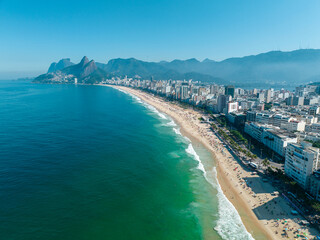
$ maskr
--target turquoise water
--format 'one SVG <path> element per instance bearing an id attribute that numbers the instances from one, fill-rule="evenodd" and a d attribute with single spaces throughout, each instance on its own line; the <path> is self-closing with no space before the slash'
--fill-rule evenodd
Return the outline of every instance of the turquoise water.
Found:
<path id="1" fill-rule="evenodd" d="M 129 95 L 109 87 L 64 85 L 37 85 L 26 82 L 1 81 L 0 88 L 0 239 L 187 239 L 250 239 L 238 217 L 228 218 L 224 213 L 236 214 L 219 189 L 214 174 L 214 163 L 210 155 L 200 144 L 194 143 L 192 147 L 189 140 L 179 134 L 178 128 L 168 116 L 160 114 L 154 109 Z"/>

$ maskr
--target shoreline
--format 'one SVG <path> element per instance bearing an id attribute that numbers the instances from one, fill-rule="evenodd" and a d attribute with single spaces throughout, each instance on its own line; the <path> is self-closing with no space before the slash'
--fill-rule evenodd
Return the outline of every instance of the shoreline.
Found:
<path id="1" fill-rule="evenodd" d="M 275 190 L 271 184 L 262 182 L 260 177 L 252 175 L 252 171 L 243 168 L 234 158 L 223 145 L 219 139 L 209 128 L 208 123 L 201 123 L 198 119 L 202 114 L 189 108 L 185 109 L 173 103 L 166 102 L 158 97 L 138 90 L 122 86 L 108 85 L 103 85 L 126 91 L 138 97 L 158 110 L 168 115 L 180 126 L 182 135 L 193 138 L 201 143 L 211 154 L 216 164 L 217 178 L 220 186 L 224 194 L 236 209 L 247 231 L 256 239 L 289 239 L 281 234 L 284 229 L 289 229 L 287 232 L 289 238 L 294 240 L 296 235 L 294 230 L 302 229 L 310 239 L 318 234 L 316 230 L 304 227 L 298 224 L 299 218 L 290 216 L 291 208 L 282 197 L 271 195 Z"/>
<path id="2" fill-rule="evenodd" d="M 117 88 L 128 92 L 140 98 L 147 103 L 154 107 L 158 110 L 168 115 L 179 125 L 181 133 L 184 136 L 195 139 L 201 143 L 211 154 L 214 159 L 216 164 L 217 178 L 219 184 L 223 192 L 226 197 L 232 204 L 236 209 L 239 214 L 244 225 L 247 231 L 256 239 L 273 239 L 271 236 L 258 221 L 254 214 L 251 210 L 237 195 L 232 186 L 229 182 L 226 176 L 222 170 L 218 160 L 217 159 L 216 153 L 210 146 L 207 142 L 203 141 L 204 140 L 201 136 L 190 130 L 190 128 L 186 126 L 187 122 L 180 118 L 174 113 L 167 110 L 163 109 L 156 105 L 151 101 L 142 96 L 136 92 L 137 90 L 120 86 L 108 85 L 111 87 Z M 251 214 L 247 214 L 248 211 Z M 265 235 L 266 237 L 261 236 Z"/>

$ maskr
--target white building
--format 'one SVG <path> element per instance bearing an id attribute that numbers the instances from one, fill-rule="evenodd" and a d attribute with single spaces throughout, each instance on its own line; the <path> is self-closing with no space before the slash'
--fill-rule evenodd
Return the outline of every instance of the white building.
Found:
<path id="1" fill-rule="evenodd" d="M 291 120 L 287 123 L 281 123 L 281 128 L 286 130 L 289 131 L 293 132 L 297 131 L 301 132 L 305 131 L 305 129 L 306 123 L 304 121 L 300 121 L 292 119 L 293 120 Z"/>
<path id="2" fill-rule="evenodd" d="M 272 129 L 267 129 L 267 130 L 263 132 L 262 139 L 262 143 L 269 148 L 280 155 L 280 156 L 285 157 L 286 148 L 289 142 L 290 143 L 296 143 L 298 138 L 294 135 L 282 130 L 278 128 L 273 127 Z"/>
<path id="3" fill-rule="evenodd" d="M 307 125 L 305 128 L 306 133 L 307 132 L 318 133 L 320 133 L 320 123 L 314 123 L 310 125 Z"/>
<path id="4" fill-rule="evenodd" d="M 246 122 L 245 125 L 244 129 L 245 133 L 246 133 L 255 139 L 260 142 L 262 142 L 262 139 L 263 133 L 266 129 L 270 129 L 272 127 L 268 125 L 264 125 L 251 122 L 251 123 Z"/>
<path id="5" fill-rule="evenodd" d="M 236 112 L 238 109 L 238 102 L 228 102 L 227 107 L 227 113 L 229 113 Z"/>
<path id="6" fill-rule="evenodd" d="M 181 100 L 184 100 L 189 98 L 189 94 L 188 93 L 189 87 L 184 85 L 185 86 L 181 86 L 180 94 Z"/>
<path id="7" fill-rule="evenodd" d="M 307 189 L 309 183 L 309 179 L 313 172 L 318 169 L 319 159 L 319 148 L 313 148 L 311 144 L 306 142 L 301 142 L 300 144 L 296 143 L 292 143 L 288 144 L 286 152 L 285 161 L 285 174 L 293 179 L 301 186 L 305 189 Z"/>
<path id="8" fill-rule="evenodd" d="M 269 113 L 265 113 L 262 112 L 258 113 L 257 112 L 256 118 L 256 122 L 263 124 L 272 124 L 273 122 L 273 114 Z"/>
<path id="9" fill-rule="evenodd" d="M 306 122 L 306 124 L 311 124 L 316 123 L 318 122 L 318 118 L 314 116 L 310 115 L 306 115 L 308 116 L 303 116 L 297 117 L 298 119 Z"/>
<path id="10" fill-rule="evenodd" d="M 279 114 L 277 114 L 273 116 L 273 125 L 279 127 L 281 127 L 281 124 L 285 124 L 289 122 L 292 118 L 291 116 Z"/>

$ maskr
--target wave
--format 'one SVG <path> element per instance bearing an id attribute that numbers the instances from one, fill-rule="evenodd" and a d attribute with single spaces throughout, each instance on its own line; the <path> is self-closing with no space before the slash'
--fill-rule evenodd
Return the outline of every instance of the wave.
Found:
<path id="1" fill-rule="evenodd" d="M 164 114 L 159 112 L 156 108 L 142 100 L 140 100 L 142 99 L 133 94 L 124 90 L 116 88 L 120 91 L 130 96 L 134 99 L 139 103 L 146 107 L 153 112 L 157 114 L 160 118 L 164 119 L 168 119 Z"/>
<path id="2" fill-rule="evenodd" d="M 173 126 L 171 127 L 177 126 L 175 122 L 172 120 L 170 122 L 165 125 L 169 126 Z"/>
<path id="3" fill-rule="evenodd" d="M 193 156 L 196 161 L 198 162 L 198 166 L 197 168 L 201 170 L 205 175 L 206 173 L 204 166 L 201 161 L 199 156 L 195 151 L 191 143 L 189 143 L 188 148 L 187 147 L 186 152 Z"/>
<path id="4" fill-rule="evenodd" d="M 218 209 L 219 218 L 217 222 L 215 229 L 219 234 L 221 236 L 225 239 L 236 240 L 240 239 L 247 240 L 255 240 L 252 236 L 246 229 L 236 209 L 233 205 L 224 194 L 217 179 L 216 189 L 218 190 L 217 198 L 218 196 L 219 211 Z M 215 175 L 216 177 L 216 168 L 213 169 Z"/>
<path id="5" fill-rule="evenodd" d="M 215 229 L 222 238 L 228 240 L 255 240 L 251 235 L 246 229 L 241 219 L 239 214 L 235 208 L 232 204 L 227 198 L 224 194 L 218 181 L 217 177 L 216 168 L 213 168 L 210 175 L 214 177 L 213 179 L 209 177 L 201 160 L 199 156 L 194 149 L 190 142 L 186 151 L 187 153 L 193 156 L 193 157 L 198 163 L 197 169 L 201 170 L 207 182 L 213 186 L 217 190 L 218 206 L 218 213 L 219 217 L 216 223 Z"/>
<path id="6" fill-rule="evenodd" d="M 173 128 L 173 130 L 177 135 L 181 135 L 182 137 L 182 135 L 179 129 L 177 128 Z"/>
<path id="7" fill-rule="evenodd" d="M 164 114 L 159 112 L 156 108 L 147 103 L 144 102 L 144 103 L 147 107 L 147 108 L 155 113 L 163 119 L 168 119 Z"/>

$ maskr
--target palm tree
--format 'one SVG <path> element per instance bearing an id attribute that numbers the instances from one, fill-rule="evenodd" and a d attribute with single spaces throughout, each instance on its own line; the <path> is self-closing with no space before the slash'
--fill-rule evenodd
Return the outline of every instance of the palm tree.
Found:
<path id="1" fill-rule="evenodd" d="M 265 167 L 269 166 L 270 164 L 269 160 L 266 158 L 262 161 L 262 165 Z"/>

